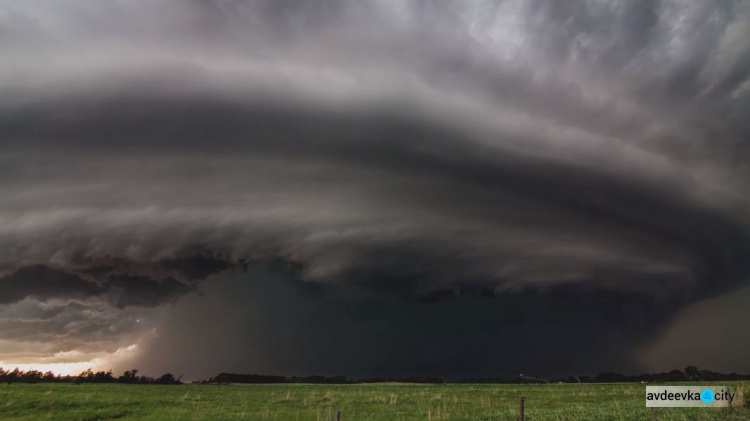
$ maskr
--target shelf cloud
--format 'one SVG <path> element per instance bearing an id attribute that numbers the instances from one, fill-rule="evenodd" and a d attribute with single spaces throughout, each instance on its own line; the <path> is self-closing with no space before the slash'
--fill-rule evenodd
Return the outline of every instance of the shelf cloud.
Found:
<path id="1" fill-rule="evenodd" d="M 96 357 L 137 345 L 138 355 L 124 362 L 157 371 L 163 367 L 201 377 L 225 371 L 366 375 L 398 374 L 497 375 L 523 370 L 541 375 L 644 368 L 638 349 L 656 339 L 662 347 L 670 320 L 680 309 L 742 289 L 750 270 L 750 224 L 747 193 L 750 189 L 750 7 L 741 1 L 646 1 L 322 1 L 35 1 L 0 1 L 0 264 L 0 362 Z M 656 368 L 674 368 L 663 357 Z"/>

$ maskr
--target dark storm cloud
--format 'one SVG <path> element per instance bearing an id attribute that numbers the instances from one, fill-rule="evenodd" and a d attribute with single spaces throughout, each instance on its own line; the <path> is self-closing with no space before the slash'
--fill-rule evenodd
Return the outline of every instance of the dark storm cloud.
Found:
<path id="1" fill-rule="evenodd" d="M 273 258 L 296 264 L 292 281 L 322 284 L 343 315 L 348 301 L 334 296 L 351 293 L 383 301 L 408 328 L 385 336 L 391 342 L 416 341 L 408 349 L 422 349 L 417 327 L 451 314 L 472 327 L 483 314 L 497 321 L 484 329 L 503 331 L 507 320 L 537 314 L 537 334 L 551 338 L 558 327 L 543 320 L 564 320 L 571 338 L 627 366 L 632 346 L 658 332 L 658 325 L 681 306 L 730 290 L 748 278 L 750 245 L 747 211 L 750 92 L 750 8 L 745 2 L 645 1 L 308 2 L 159 0 L 144 7 L 136 2 L 56 1 L 0 2 L 0 131 L 0 236 L 3 303 L 91 297 L 116 312 L 166 305 L 196 289 L 204 278 Z M 444 368 L 452 373 L 482 371 L 465 352 L 446 350 Z M 297 367 L 257 359 L 281 370 L 334 369 L 337 355 Z M 499 338 L 478 338 L 437 336 L 474 351 Z M 264 335 L 247 332 L 247 339 L 222 338 L 241 350 Z M 419 356 L 398 354 L 393 372 L 404 371 Z M 351 330 L 355 324 L 319 320 L 333 332 Z M 515 362 L 512 349 L 499 347 L 509 369 Z M 351 316 L 376 321 L 381 310 Z M 170 318 L 172 328 L 184 332 L 184 324 Z M 530 342 L 525 332 L 507 336 Z M 344 370 L 365 373 L 353 363 Z M 555 358 L 541 351 L 533 359 Z M 379 331 L 365 322 L 362 331 Z"/>
<path id="2" fill-rule="evenodd" d="M 55 151 L 57 163 L 41 158 L 36 171 L 18 165 L 9 185 L 22 193 L 8 198 L 9 218 L 31 219 L 24 207 L 54 204 L 75 207 L 66 211 L 43 211 L 19 233 L 9 233 L 5 239 L 22 254 L 6 256 L 7 263 L 32 258 L 42 262 L 65 253 L 63 265 L 83 267 L 82 272 L 165 272 L 159 259 L 169 259 L 166 269 L 215 273 L 247 259 L 278 255 L 316 267 L 333 260 L 324 275 L 344 283 L 370 283 L 372 288 L 431 293 L 469 286 L 500 290 L 507 284 L 563 280 L 606 284 L 604 288 L 638 288 L 639 279 L 671 279 L 679 275 L 691 284 L 667 285 L 669 292 L 735 282 L 743 267 L 749 239 L 741 221 L 692 203 L 679 173 L 655 179 L 595 168 L 471 142 L 451 128 L 373 110 L 367 116 L 298 111 L 206 102 L 184 104 L 146 99 L 97 104 L 103 112 L 76 107 L 75 121 L 59 120 L 48 125 L 20 123 L 32 133 L 16 132 L 13 138 L 27 140 L 18 147 Z M 313 244 L 295 237 L 319 224 L 326 229 L 399 224 L 392 232 L 343 234 L 335 231 Z M 181 258 L 197 247 L 208 248 L 222 257 L 198 261 Z M 37 255 L 22 246 L 36 229 L 53 246 L 35 245 Z M 522 247 L 535 242 L 558 248 L 553 252 Z M 349 194 L 364 201 L 347 214 Z M 79 181 L 88 172 L 97 174 L 93 187 Z M 65 228 L 64 242 L 45 233 Z M 316 207 L 325 221 L 307 219 Z M 492 232 L 513 234 L 514 239 L 493 238 Z M 659 294 L 662 283 L 641 285 Z M 91 236 L 98 238 L 98 250 L 91 256 Z M 606 248 L 611 255 L 598 255 L 591 245 Z M 42 190 L 38 196 L 23 187 L 27 183 Z M 607 280 L 619 277 L 631 279 L 623 285 Z M 150 104 L 153 108 L 135 110 L 136 103 Z M 287 220 L 277 220 L 278 208 L 288 216 Z M 133 256 L 129 251 L 135 246 L 146 249 Z M 449 240 L 444 238 L 452 229 L 460 234 Z M 243 209 L 259 212 L 258 216 L 243 215 Z M 634 261 L 658 266 L 643 269 Z M 501 272 L 508 266 L 518 266 L 506 275 Z M 505 261 L 487 263 L 493 256 Z M 8 121 L 23 121 L 12 114 Z"/>
<path id="3" fill-rule="evenodd" d="M 117 365 L 118 370 L 136 366 L 148 371 L 166 370 L 189 373 L 192 378 L 205 378 L 222 371 L 244 372 L 251 370 L 282 374 L 342 374 L 364 377 L 439 374 L 453 378 L 465 376 L 515 375 L 520 372 L 559 375 L 618 367 L 622 369 L 635 369 L 628 355 L 619 351 L 641 336 L 658 315 L 647 311 L 651 306 L 646 297 L 605 291 L 589 293 L 561 288 L 544 294 L 528 291 L 505 294 L 465 294 L 461 296 L 424 297 L 417 301 L 393 296 L 379 297 L 297 281 L 293 272 L 275 263 L 254 264 L 247 275 L 226 276 L 206 284 L 203 296 L 189 296 L 177 303 L 167 316 L 157 323 L 159 333 L 140 343 L 140 354 Z"/>
<path id="4" fill-rule="evenodd" d="M 196 281 L 203 280 L 209 275 L 231 269 L 229 265 L 224 261 L 198 256 L 187 257 L 180 259 L 171 259 L 148 264 L 144 274 L 139 274 L 139 265 L 129 262 L 107 259 L 101 265 L 91 261 L 85 261 L 62 269 L 41 265 L 25 266 L 0 278 L 3 289 L 0 295 L 0 304 L 13 303 L 30 296 L 41 298 L 102 296 L 113 305 L 117 307 L 124 307 L 132 305 L 153 306 L 166 302 L 192 289 Z"/>
<path id="5" fill-rule="evenodd" d="M 170 278 L 160 281 L 145 277 L 122 274 L 107 276 L 97 276 L 101 283 L 96 283 L 69 272 L 51 269 L 47 266 L 37 265 L 35 266 L 26 266 L 12 273 L 0 278 L 3 288 L 0 298 L 0 303 L 6 304 L 16 302 L 30 296 L 41 298 L 66 297 L 83 297 L 95 295 L 106 295 L 109 301 L 117 307 L 124 307 L 130 305 L 155 306 L 162 303 L 191 289 L 174 279 Z M 87 270 L 90 276 L 96 276 L 97 272 L 101 273 L 101 268 L 94 267 Z"/>

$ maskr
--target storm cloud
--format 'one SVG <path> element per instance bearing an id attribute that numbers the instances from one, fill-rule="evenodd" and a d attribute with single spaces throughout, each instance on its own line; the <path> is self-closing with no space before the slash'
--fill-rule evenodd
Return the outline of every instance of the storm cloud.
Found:
<path id="1" fill-rule="evenodd" d="M 702 300 L 733 294 L 749 278 L 750 242 L 747 193 L 750 180 L 750 5 L 740 1 L 393 1 L 118 1 L 0 1 L 0 283 L 1 335 L 17 349 L 50 343 L 48 356 L 84 349 L 104 354 L 138 343 L 138 365 L 209 376 L 210 370 L 364 375 L 397 374 L 494 375 L 524 370 L 546 375 L 595 370 L 639 370 L 643 346 L 661 337 L 675 313 Z M 64 323 L 38 322 L 76 316 L 83 327 L 70 332 Z M 0 350 L 0 362 L 19 354 Z M 349 345 L 330 348 L 336 339 Z"/>

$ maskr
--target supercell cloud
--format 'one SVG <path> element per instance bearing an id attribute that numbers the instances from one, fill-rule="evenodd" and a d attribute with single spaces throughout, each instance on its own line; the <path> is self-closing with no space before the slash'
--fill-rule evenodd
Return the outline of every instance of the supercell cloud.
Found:
<path id="1" fill-rule="evenodd" d="M 393 375 L 411 374 L 502 375 L 520 371 L 549 375 L 609 370 L 670 369 L 687 362 L 663 356 L 683 345 L 694 316 L 673 317 L 687 306 L 741 289 L 750 272 L 750 145 L 750 3 L 739 1 L 373 1 L 29 1 L 0 1 L 0 360 L 6 364 L 87 361 L 206 376 L 222 371 L 300 374 Z M 697 353 L 688 364 L 717 363 Z M 738 355 L 734 368 L 750 370 Z M 740 310 L 745 300 L 725 299 Z"/>

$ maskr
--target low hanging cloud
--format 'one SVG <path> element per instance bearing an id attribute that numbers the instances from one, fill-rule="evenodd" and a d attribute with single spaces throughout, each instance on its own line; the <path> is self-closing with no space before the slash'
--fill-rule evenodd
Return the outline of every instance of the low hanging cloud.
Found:
<path id="1" fill-rule="evenodd" d="M 502 347 L 505 365 L 476 357 L 476 353 L 507 336 L 528 347 L 533 333 L 515 334 L 502 327 L 528 312 L 541 315 L 526 327 L 550 339 L 557 328 L 604 358 L 587 366 L 587 355 L 552 350 L 533 354 L 543 373 L 564 372 L 574 357 L 579 370 L 634 368 L 634 348 L 657 335 L 670 314 L 691 303 L 731 291 L 748 279 L 750 244 L 748 212 L 750 79 L 750 6 L 732 1 L 553 1 L 397 2 L 191 1 L 159 0 L 146 5 L 124 1 L 0 1 L 0 190 L 4 196 L 0 206 L 0 307 L 8 311 L 23 303 L 95 302 L 112 314 L 159 314 L 104 343 L 76 331 L 66 350 L 90 347 L 109 352 L 151 336 L 156 325 L 190 336 L 187 325 L 174 318 L 192 303 L 231 298 L 213 287 L 261 262 L 282 261 L 294 267 L 279 283 L 291 282 L 286 296 L 269 287 L 236 292 L 300 305 L 308 296 L 294 291 L 308 284 L 319 286 L 340 317 L 321 317 L 314 329 L 290 322 L 289 329 L 352 333 L 356 326 L 391 343 L 409 342 L 413 353 L 393 353 L 391 371 L 374 354 L 359 365 L 323 348 L 311 349 L 307 364 L 284 364 L 282 354 L 256 349 L 263 357 L 232 360 L 233 370 L 337 371 L 366 374 L 410 372 L 436 338 L 459 342 L 438 352 L 422 370 L 455 374 L 511 370 L 522 364 L 517 349 Z M 496 320 L 496 336 L 419 336 L 420 327 L 452 315 L 470 332 L 482 315 Z M 240 354 L 273 333 L 239 326 L 215 341 Z M 16 343 L 64 343 L 39 337 L 20 315 L 2 330 L 17 332 Z M 188 347 L 165 346 L 157 349 L 184 353 L 182 369 L 209 374 Z M 342 322 L 352 301 L 385 300 L 351 322 Z M 257 314 L 226 306 L 270 325 L 285 318 L 281 307 Z M 382 305 L 394 311 L 391 334 L 376 328 Z M 97 333 L 115 325 L 104 314 L 87 322 Z M 157 371 L 157 351 L 141 354 L 141 363 Z"/>

